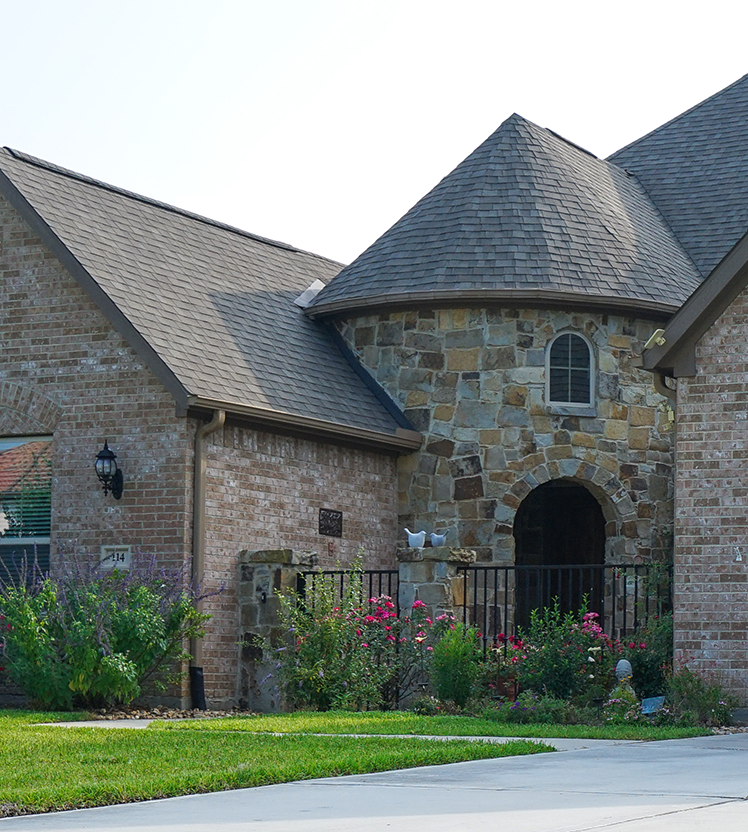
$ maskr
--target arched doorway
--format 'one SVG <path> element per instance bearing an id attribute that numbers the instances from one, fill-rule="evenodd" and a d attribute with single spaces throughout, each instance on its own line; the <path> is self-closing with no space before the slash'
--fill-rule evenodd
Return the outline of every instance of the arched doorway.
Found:
<path id="1" fill-rule="evenodd" d="M 563 612 L 579 610 L 586 595 L 590 610 L 601 612 L 602 606 L 603 571 L 599 567 L 605 563 L 605 520 L 600 504 L 586 488 L 573 480 L 560 479 L 548 482 L 534 489 L 518 507 L 514 525 L 516 577 L 515 588 L 515 610 L 516 624 L 527 627 L 531 610 L 552 605 L 556 597 Z"/>

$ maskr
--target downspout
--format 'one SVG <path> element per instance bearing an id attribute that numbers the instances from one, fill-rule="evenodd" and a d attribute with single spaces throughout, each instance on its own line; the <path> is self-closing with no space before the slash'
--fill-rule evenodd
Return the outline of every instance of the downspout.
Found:
<path id="1" fill-rule="evenodd" d="M 656 391 L 661 395 L 668 398 L 675 404 L 677 394 L 675 390 L 667 386 L 664 380 L 663 374 L 656 370 L 652 370 L 653 378 L 653 383 Z"/>
<path id="2" fill-rule="evenodd" d="M 655 389 L 659 394 L 668 399 L 668 402 L 665 408 L 667 415 L 669 428 L 675 428 L 675 414 L 677 398 L 676 390 L 666 386 L 664 374 L 656 370 L 652 370 L 653 380 L 653 384 Z"/>
<path id="3" fill-rule="evenodd" d="M 205 503 L 207 462 L 204 450 L 204 438 L 222 427 L 225 421 L 225 410 L 215 410 L 211 421 L 198 427 L 195 438 L 193 504 L 192 578 L 194 586 L 198 586 L 203 579 L 205 566 Z M 189 670 L 191 699 L 193 708 L 205 710 L 206 706 L 203 670 L 203 639 L 192 638 L 190 642 L 190 653 L 192 657 Z M 196 607 L 199 612 L 203 612 L 203 600 L 196 600 Z"/>

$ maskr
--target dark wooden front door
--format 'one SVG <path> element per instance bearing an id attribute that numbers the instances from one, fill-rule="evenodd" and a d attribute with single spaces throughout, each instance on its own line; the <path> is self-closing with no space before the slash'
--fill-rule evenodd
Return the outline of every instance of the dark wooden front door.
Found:
<path id="1" fill-rule="evenodd" d="M 527 626 L 531 609 L 549 606 L 558 598 L 562 611 L 577 611 L 581 606 L 586 595 L 590 610 L 601 610 L 603 577 L 601 569 L 590 568 L 604 564 L 605 522 L 599 503 L 585 487 L 568 480 L 558 480 L 541 485 L 528 495 L 517 511 L 514 528 L 516 575 L 516 621 L 521 626 Z"/>

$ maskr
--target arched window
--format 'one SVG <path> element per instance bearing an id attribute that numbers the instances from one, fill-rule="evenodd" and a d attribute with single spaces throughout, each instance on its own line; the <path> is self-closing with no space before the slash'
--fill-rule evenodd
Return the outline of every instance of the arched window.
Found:
<path id="1" fill-rule="evenodd" d="M 546 358 L 547 404 L 556 404 L 590 406 L 593 402 L 593 367 L 591 347 L 585 338 L 577 334 L 566 332 L 555 337 L 549 344 Z"/>

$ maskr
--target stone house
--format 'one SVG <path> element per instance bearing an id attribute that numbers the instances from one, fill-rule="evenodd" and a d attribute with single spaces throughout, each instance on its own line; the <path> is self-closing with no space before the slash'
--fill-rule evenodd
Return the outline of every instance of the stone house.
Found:
<path id="1" fill-rule="evenodd" d="M 748 76 L 604 161 L 515 114 L 348 267 L 109 186 L 6 148 L 0 155 L 0 277 L 3 349 L 0 355 L 0 474 L 5 562 L 32 545 L 53 564 L 73 549 L 98 553 L 103 545 L 157 553 L 168 563 L 192 562 L 209 587 L 225 583 L 226 591 L 209 602 L 210 630 L 196 654 L 212 705 L 237 700 L 238 556 L 243 548 L 315 552 L 320 564 L 346 563 L 363 544 L 369 567 L 392 567 L 402 528 L 448 531 L 448 544 L 472 548 L 483 564 L 608 564 L 670 560 L 675 531 L 678 647 L 730 666 L 735 691 L 745 691 L 745 669 L 737 655 L 745 638 L 746 599 L 736 611 L 743 560 L 724 561 L 724 584 L 716 589 L 711 566 L 741 535 L 738 435 L 746 371 L 725 361 L 726 344 L 744 341 L 745 313 L 730 277 L 748 222 L 744 185 L 748 151 L 742 129 L 748 115 Z M 729 447 L 735 477 L 725 480 L 724 538 L 716 542 L 700 511 L 722 492 L 695 497 Z M 37 499 L 25 528 L 11 504 L 20 460 L 48 485 L 49 507 Z M 92 463 L 107 439 L 125 475 L 121 500 L 101 493 Z M 700 429 L 709 396 L 724 423 L 718 438 Z M 732 610 L 729 627 L 715 624 L 721 610 Z"/>

